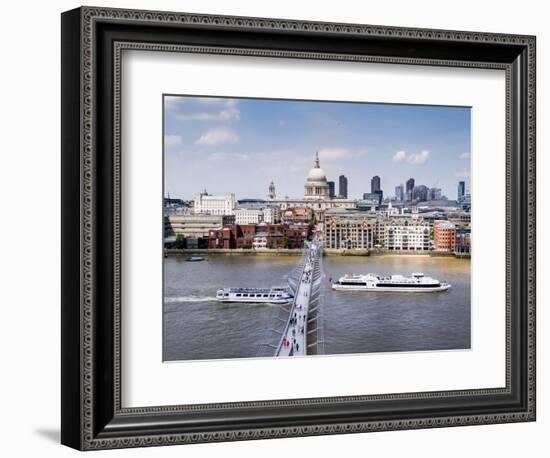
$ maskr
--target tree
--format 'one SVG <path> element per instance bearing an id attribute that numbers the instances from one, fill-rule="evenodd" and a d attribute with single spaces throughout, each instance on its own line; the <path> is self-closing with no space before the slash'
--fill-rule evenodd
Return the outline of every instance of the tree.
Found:
<path id="1" fill-rule="evenodd" d="M 288 249 L 291 248 L 292 244 L 292 242 L 290 238 L 285 236 L 283 242 L 284 248 Z"/>
<path id="2" fill-rule="evenodd" d="M 314 211 L 312 209 L 312 220 L 311 220 L 313 225 L 316 225 L 317 223 L 317 217 Z"/>
<path id="3" fill-rule="evenodd" d="M 175 243 L 175 247 L 178 249 L 183 249 L 187 247 L 187 243 L 186 239 L 183 234 L 177 234 L 176 237 Z"/>

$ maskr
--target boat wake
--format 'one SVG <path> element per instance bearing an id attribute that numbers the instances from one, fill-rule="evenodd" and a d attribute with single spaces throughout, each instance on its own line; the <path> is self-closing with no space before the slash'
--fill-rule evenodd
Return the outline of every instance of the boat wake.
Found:
<path id="1" fill-rule="evenodd" d="M 174 297 L 164 297 L 164 303 L 186 303 L 193 302 L 191 303 L 198 302 L 209 302 L 216 301 L 216 297 L 212 296 L 178 296 Z"/>

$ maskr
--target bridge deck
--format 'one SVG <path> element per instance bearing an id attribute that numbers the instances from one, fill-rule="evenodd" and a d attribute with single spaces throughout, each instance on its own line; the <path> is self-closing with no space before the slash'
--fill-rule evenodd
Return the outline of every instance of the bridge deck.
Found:
<path id="1" fill-rule="evenodd" d="M 305 356 L 307 353 L 307 325 L 314 269 L 317 258 L 316 245 L 313 244 L 309 249 L 306 260 L 290 313 L 289 320 L 285 329 L 275 356 Z"/>

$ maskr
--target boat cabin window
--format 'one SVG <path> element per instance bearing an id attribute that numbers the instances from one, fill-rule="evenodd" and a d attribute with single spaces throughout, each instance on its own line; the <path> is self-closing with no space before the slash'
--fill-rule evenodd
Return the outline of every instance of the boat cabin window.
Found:
<path id="1" fill-rule="evenodd" d="M 225 293 L 224 296 L 227 297 L 229 296 L 229 293 Z"/>
<path id="2" fill-rule="evenodd" d="M 241 297 L 241 295 L 242 294 L 238 293 L 237 292 L 236 297 Z"/>
<path id="3" fill-rule="evenodd" d="M 264 294 L 263 297 L 268 297 L 268 294 Z"/>

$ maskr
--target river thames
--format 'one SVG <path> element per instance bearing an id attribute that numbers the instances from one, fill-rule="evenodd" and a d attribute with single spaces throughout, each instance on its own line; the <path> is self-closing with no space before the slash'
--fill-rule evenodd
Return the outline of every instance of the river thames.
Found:
<path id="1" fill-rule="evenodd" d="M 470 260 L 447 257 L 381 255 L 368 257 L 332 256 L 324 257 L 323 314 L 325 354 L 349 354 L 354 353 L 470 349 Z M 272 343 L 277 339 L 268 329 L 273 326 L 273 306 L 260 304 L 226 304 L 215 301 L 216 290 L 223 287 L 268 287 L 286 284 L 285 276 L 296 266 L 300 258 L 296 256 L 232 256 L 210 255 L 202 262 L 186 262 L 184 257 L 175 256 L 164 259 L 163 359 L 167 361 L 256 357 L 261 344 Z M 401 274 L 408 276 L 413 272 L 422 272 L 427 275 L 452 284 L 450 291 L 437 293 L 390 293 L 351 291 L 332 291 L 329 279 L 335 280 L 347 273 Z"/>

